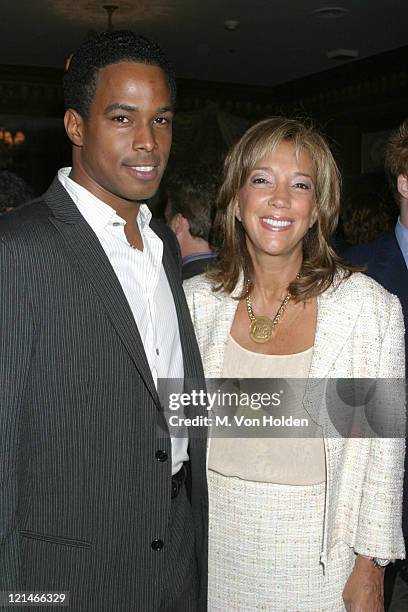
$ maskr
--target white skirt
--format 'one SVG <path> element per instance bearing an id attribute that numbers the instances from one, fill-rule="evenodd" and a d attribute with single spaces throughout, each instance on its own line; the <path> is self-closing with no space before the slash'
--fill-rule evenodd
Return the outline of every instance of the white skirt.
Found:
<path id="1" fill-rule="evenodd" d="M 240 612 L 274 611 L 279 612 L 343 612 L 345 608 L 342 598 L 342 592 L 353 567 L 355 558 L 354 552 L 345 544 L 339 545 L 331 552 L 325 568 L 320 562 L 323 530 L 325 491 L 325 483 L 305 486 L 281 485 L 249 481 L 224 476 L 209 470 L 210 518 L 209 562 L 209 611 Z"/>

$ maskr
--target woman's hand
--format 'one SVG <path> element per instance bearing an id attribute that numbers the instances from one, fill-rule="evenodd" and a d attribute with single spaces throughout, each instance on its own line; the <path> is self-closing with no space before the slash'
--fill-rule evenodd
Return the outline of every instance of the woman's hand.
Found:
<path id="1" fill-rule="evenodd" d="M 384 612 L 384 568 L 377 568 L 370 559 L 360 555 L 357 555 L 354 568 L 347 582 L 343 591 L 343 598 L 347 612 Z"/>

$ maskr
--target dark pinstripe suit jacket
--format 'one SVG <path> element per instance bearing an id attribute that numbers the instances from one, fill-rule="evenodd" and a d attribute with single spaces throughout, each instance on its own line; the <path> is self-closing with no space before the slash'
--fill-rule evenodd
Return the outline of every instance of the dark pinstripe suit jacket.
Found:
<path id="1" fill-rule="evenodd" d="M 151 548 L 153 538 L 168 539 L 171 461 L 156 461 L 155 452 L 163 448 L 171 458 L 171 443 L 138 331 L 121 286 L 97 238 L 57 179 L 42 198 L 0 220 L 0 590 L 70 590 L 73 611 L 153 611 L 158 610 L 165 556 Z M 205 607 L 207 564 L 207 498 L 205 478 L 205 440 L 191 440 L 189 449 L 192 477 L 192 503 L 197 541 L 197 554 L 201 569 L 202 611 Z M 180 280 L 176 259 L 165 242 L 163 261 L 177 309 L 186 377 L 202 378 L 202 366 Z M 153 221 L 151 226 L 160 236 L 169 231 Z"/>

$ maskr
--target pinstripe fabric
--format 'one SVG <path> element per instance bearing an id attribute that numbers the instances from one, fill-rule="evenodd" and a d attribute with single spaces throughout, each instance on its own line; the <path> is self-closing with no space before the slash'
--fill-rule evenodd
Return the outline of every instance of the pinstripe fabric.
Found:
<path id="1" fill-rule="evenodd" d="M 183 362 L 176 311 L 170 287 L 162 264 L 163 246 L 162 241 L 149 226 L 152 216 L 145 203 L 140 206 L 137 222 L 144 246 L 143 251 L 130 247 L 124 231 L 126 223 L 114 210 L 68 176 L 71 168 L 63 168 L 58 173 L 58 178 L 96 235 L 120 282 L 138 329 L 156 388 L 158 378 L 165 379 L 170 378 L 182 381 L 184 375 Z M 176 434 L 171 438 L 172 448 L 172 474 L 177 473 L 188 458 L 187 449 L 188 443 L 187 432 L 173 430 Z"/>
<path id="2" fill-rule="evenodd" d="M 183 486 L 178 496 L 172 502 L 172 511 L 170 519 L 172 537 L 170 546 L 165 550 L 166 560 L 166 570 L 163 577 L 164 587 L 164 596 L 161 603 L 160 612 L 194 612 L 197 608 L 197 562 L 194 556 L 194 530 L 191 513 L 191 507 L 187 498 L 185 485 Z M 184 569 L 184 574 L 178 579 L 174 580 L 174 568 Z M 181 583 L 185 585 L 181 593 L 175 586 Z"/>
<path id="3" fill-rule="evenodd" d="M 167 559 L 165 549 L 169 539 L 171 461 L 159 462 L 154 457 L 159 448 L 171 455 L 170 437 L 161 433 L 166 427 L 151 373 L 133 316 L 118 280 L 98 240 L 57 180 L 43 198 L 3 219 L 0 229 L 0 376 L 0 590 L 70 590 L 73 610 L 80 612 L 109 612 L 116 610 L 157 611 L 162 600 Z M 200 563 L 201 608 L 205 610 L 206 584 L 206 515 L 208 510 L 205 479 L 205 440 L 192 440 L 189 448 L 192 476 L 191 501 L 198 559 Z M 163 261 L 174 299 L 179 324 L 186 377 L 202 378 L 200 359 L 180 283 L 180 274 L 173 255 L 165 242 Z M 163 551 L 153 551 L 150 543 L 158 537 L 164 541 Z M 175 588 L 181 588 L 182 569 L 174 568 Z M 168 232 L 152 221 L 152 227 L 164 238 Z"/>

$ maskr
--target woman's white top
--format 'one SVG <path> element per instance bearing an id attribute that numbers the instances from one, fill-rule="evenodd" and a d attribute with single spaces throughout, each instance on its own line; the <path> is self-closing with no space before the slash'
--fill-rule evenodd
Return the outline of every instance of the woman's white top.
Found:
<path id="1" fill-rule="evenodd" d="M 320 483 L 326 481 L 325 454 L 321 428 L 316 425 L 302 405 L 304 389 L 301 379 L 307 380 L 313 353 L 313 347 L 299 353 L 286 355 L 267 355 L 255 353 L 240 346 L 230 335 L 225 350 L 222 378 L 273 378 L 286 379 L 293 391 L 282 398 L 281 405 L 273 410 L 273 416 L 277 418 L 291 416 L 298 419 L 306 419 L 308 423 L 307 432 L 305 428 L 290 429 L 286 427 L 262 427 L 263 437 L 247 437 L 243 438 L 213 437 L 211 443 L 208 468 L 225 476 L 234 476 L 245 480 L 294 485 L 307 485 Z M 262 420 L 264 415 L 272 414 L 262 409 L 255 411 L 243 409 L 242 414 L 253 416 Z M 289 437 L 291 429 L 296 437 Z M 306 435 L 314 437 L 302 437 Z"/>

